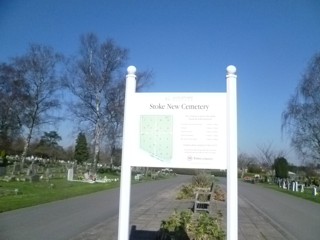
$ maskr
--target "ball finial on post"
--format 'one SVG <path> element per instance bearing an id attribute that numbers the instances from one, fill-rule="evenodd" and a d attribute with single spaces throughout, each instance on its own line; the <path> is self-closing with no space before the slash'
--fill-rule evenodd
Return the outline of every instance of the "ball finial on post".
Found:
<path id="1" fill-rule="evenodd" d="M 135 74 L 137 70 L 135 66 L 129 66 L 127 69 L 128 74 Z"/>
<path id="2" fill-rule="evenodd" d="M 232 65 L 230 65 L 225 69 L 227 70 L 227 74 L 235 74 L 236 72 L 236 67 Z"/>

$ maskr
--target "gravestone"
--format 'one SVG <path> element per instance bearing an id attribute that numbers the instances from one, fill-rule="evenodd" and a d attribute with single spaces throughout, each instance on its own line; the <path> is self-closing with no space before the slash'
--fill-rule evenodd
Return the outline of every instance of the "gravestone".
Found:
<path id="1" fill-rule="evenodd" d="M 36 167 L 33 162 L 32 162 L 30 166 L 29 166 L 27 170 L 26 179 L 29 179 L 31 183 L 32 182 L 38 182 L 40 180 L 40 176 L 37 174 Z"/>
<path id="2" fill-rule="evenodd" d="M 48 168 L 45 170 L 44 177 L 48 182 L 52 177 L 52 175 L 50 169 L 50 168 Z"/>
<path id="3" fill-rule="evenodd" d="M 29 180 L 30 178 L 30 182 L 39 182 L 40 178 L 40 176 L 36 174 L 35 173 L 34 175 L 30 176 Z"/>
<path id="4" fill-rule="evenodd" d="M 85 172 L 84 174 L 84 178 L 85 180 L 89 180 L 89 172 Z"/>
<path id="5" fill-rule="evenodd" d="M 68 172 L 67 179 L 69 181 L 73 181 L 74 169 L 72 168 L 68 168 Z"/>
<path id="6" fill-rule="evenodd" d="M 20 173 L 20 165 L 16 163 L 18 162 L 14 162 L 13 167 L 11 174 L 12 175 L 16 175 Z"/>
<path id="7" fill-rule="evenodd" d="M 2 167 L 1 165 L 0 170 L 0 176 L 5 176 L 6 174 L 6 169 L 7 171 L 6 167 Z"/>

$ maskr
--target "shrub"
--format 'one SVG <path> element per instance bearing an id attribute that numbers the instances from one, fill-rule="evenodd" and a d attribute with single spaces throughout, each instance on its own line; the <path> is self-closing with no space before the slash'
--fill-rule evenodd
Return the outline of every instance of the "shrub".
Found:
<path id="1" fill-rule="evenodd" d="M 196 175 L 192 178 L 192 184 L 194 187 L 205 188 L 211 188 L 213 181 L 213 177 L 210 175 L 206 173 L 200 173 Z"/>
<path id="2" fill-rule="evenodd" d="M 216 187 L 215 185 L 214 192 L 214 200 L 221 201 L 225 201 L 225 194 L 223 190 L 217 185 Z"/>
<path id="3" fill-rule="evenodd" d="M 200 213 L 199 215 L 193 214 L 190 210 L 178 212 L 176 210 L 167 220 L 163 220 L 160 228 L 159 235 L 157 239 L 165 240 L 169 240 L 173 239 L 178 240 L 190 239 L 199 240 L 220 240 L 225 239 L 225 233 L 221 226 L 221 219 L 212 217 L 207 213 Z"/>
<path id="4" fill-rule="evenodd" d="M 194 189 L 192 185 L 183 185 L 180 191 L 178 192 L 177 199 L 181 200 L 182 199 L 189 199 L 194 198 Z"/>
<path id="5" fill-rule="evenodd" d="M 201 240 L 220 240 L 225 239 L 225 233 L 222 228 L 221 226 L 221 222 L 218 218 L 214 218 L 212 217 L 207 213 L 201 213 L 198 218 L 194 223 L 192 227 L 192 233 L 191 233 L 194 237 L 190 239 Z"/>

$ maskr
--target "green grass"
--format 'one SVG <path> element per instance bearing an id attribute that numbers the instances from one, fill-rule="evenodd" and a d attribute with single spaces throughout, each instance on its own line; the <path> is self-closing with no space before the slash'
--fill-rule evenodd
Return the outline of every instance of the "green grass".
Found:
<path id="1" fill-rule="evenodd" d="M 12 181 L 10 182 L 0 181 L 0 212 L 10 211 L 21 208 L 28 207 L 50 202 L 88 194 L 100 191 L 118 187 L 120 186 L 120 182 L 102 183 L 96 183 L 92 184 L 88 183 L 73 181 L 75 182 L 68 181 L 64 178 L 57 178 L 49 181 L 50 182 L 43 181 L 31 183 L 29 182 L 22 182 Z M 132 178 L 132 184 L 150 181 L 155 181 L 151 177 L 147 177 L 140 181 L 134 181 Z M 105 175 L 109 178 L 120 178 L 120 175 L 110 173 L 101 175 L 101 179 Z M 173 177 L 174 176 L 160 176 L 156 180 L 158 180 Z M 16 194 L 15 189 L 18 189 L 18 194 Z M 65 174 L 62 174 L 63 177 Z"/>
<path id="2" fill-rule="evenodd" d="M 261 184 L 265 187 L 268 188 L 281 192 L 294 196 L 298 197 L 311 201 L 318 203 L 320 203 L 320 195 L 318 194 L 317 196 L 313 196 L 313 190 L 311 189 L 305 188 L 305 191 L 301 193 L 302 192 L 293 192 L 293 191 L 281 188 L 274 184 Z"/>
<path id="3" fill-rule="evenodd" d="M 94 183 L 94 184 L 79 182 L 71 182 L 64 179 L 54 179 L 49 182 L 42 181 L 33 183 L 27 182 L 0 182 L 0 212 L 3 212 L 26 207 L 33 206 L 40 204 L 69 198 L 82 195 L 113 188 L 119 187 L 119 182 L 105 183 Z M 19 189 L 18 194 L 15 194 L 15 189 Z"/>

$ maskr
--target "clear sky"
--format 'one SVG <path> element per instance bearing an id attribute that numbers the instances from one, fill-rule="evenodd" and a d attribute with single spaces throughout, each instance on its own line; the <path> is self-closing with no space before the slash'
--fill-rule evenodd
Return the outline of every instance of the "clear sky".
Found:
<path id="1" fill-rule="evenodd" d="M 287 136 L 281 134 L 281 114 L 290 96 L 293 92 L 311 57 L 320 50 L 320 0 L 314 0 L 181 0 L 106 0 L 50 0 L 0 0 L 0 61 L 5 63 L 9 58 L 25 53 L 29 43 L 38 43 L 52 46 L 54 49 L 67 55 L 76 54 L 79 47 L 79 36 L 89 32 L 95 33 L 100 39 L 113 38 L 117 44 L 130 50 L 128 65 L 135 65 L 138 69 L 149 69 L 154 71 L 153 86 L 147 90 L 153 92 L 220 92 L 226 90 L 225 69 L 230 64 L 237 66 L 238 80 L 238 129 L 239 151 L 253 154 L 257 152 L 257 146 L 271 143 L 275 150 L 284 150 L 291 152 Z M 57 129 L 67 145 L 73 144 L 75 139 L 69 126 L 70 122 L 66 121 Z M 288 161 L 299 163 L 292 151 Z"/>

